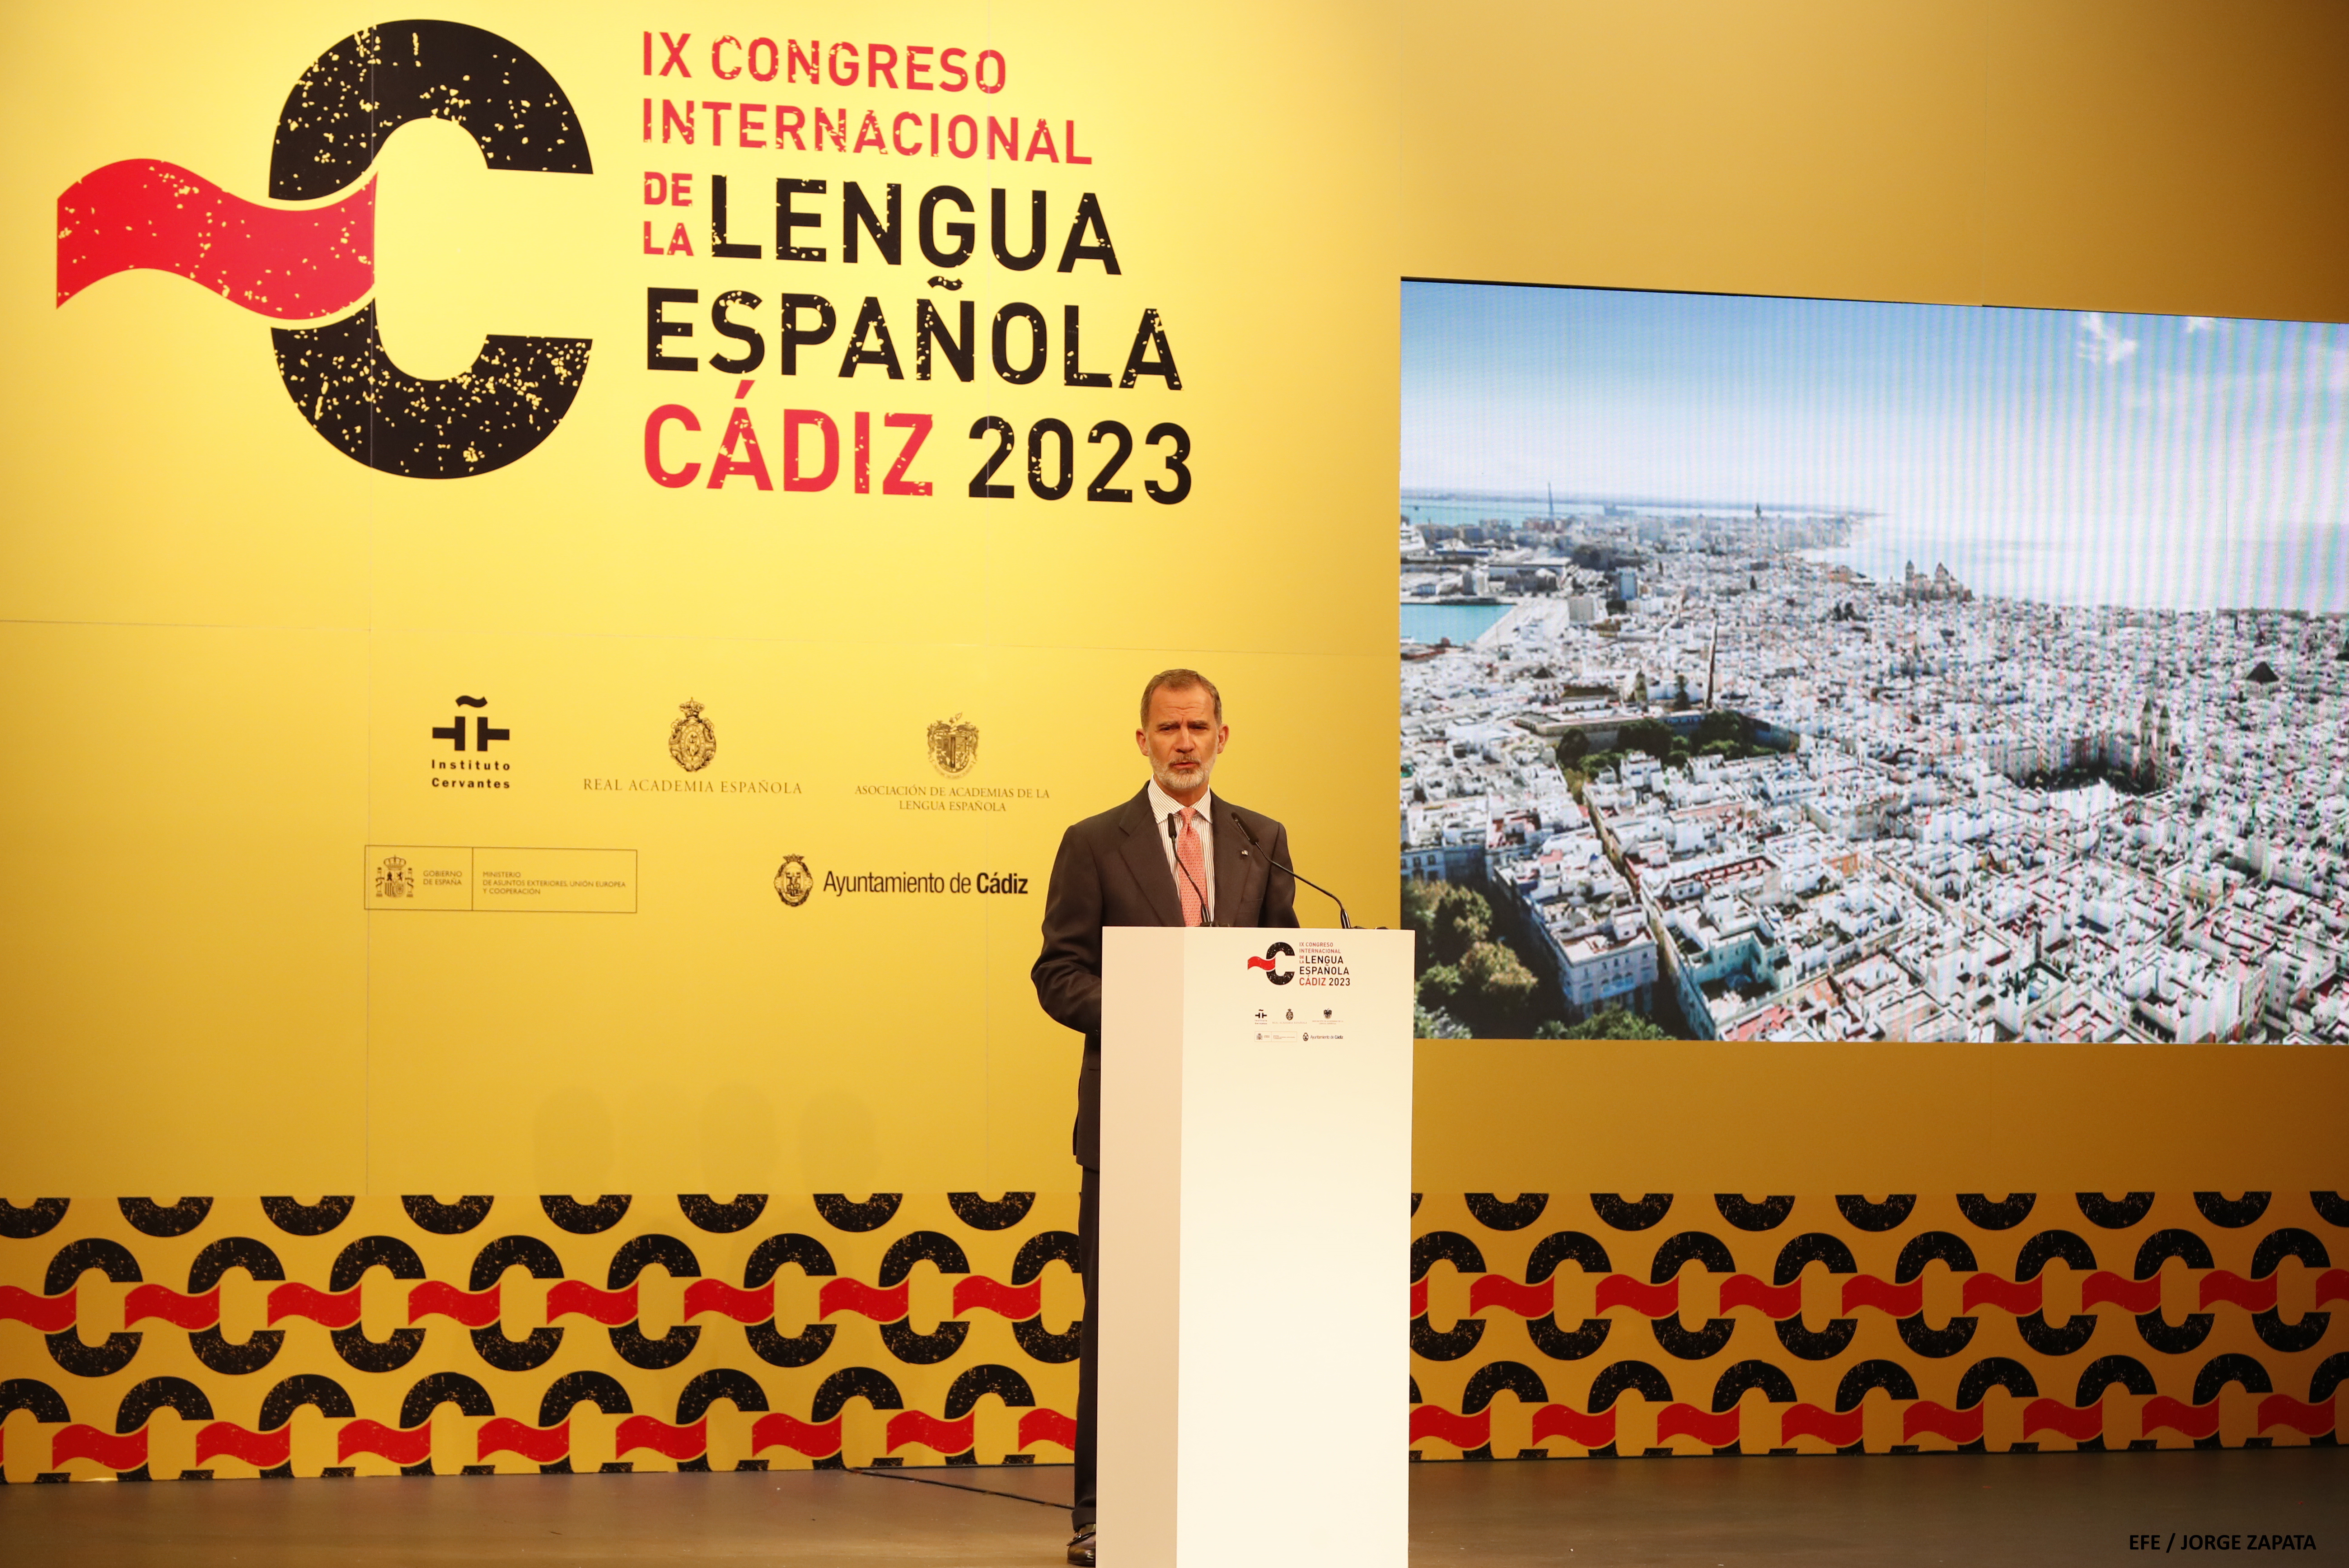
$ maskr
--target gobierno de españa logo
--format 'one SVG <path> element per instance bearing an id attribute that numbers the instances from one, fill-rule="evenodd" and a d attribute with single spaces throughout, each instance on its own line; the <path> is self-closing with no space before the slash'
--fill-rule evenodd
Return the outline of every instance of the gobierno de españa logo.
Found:
<path id="1" fill-rule="evenodd" d="M 469 369 L 445 380 L 410 377 L 386 354 L 374 300 L 374 160 L 399 127 L 422 118 L 451 121 L 471 136 L 491 170 L 591 174 L 589 150 L 576 113 L 562 88 L 535 59 L 502 36 L 457 22 L 411 19 L 364 27 L 321 54 L 292 87 L 274 130 L 268 196 L 278 207 L 245 200 L 177 165 L 150 158 L 115 161 L 82 178 L 57 199 L 57 295 L 59 307 L 107 275 L 137 268 L 173 272 L 274 321 L 313 322 L 359 307 L 320 325 L 273 327 L 274 352 L 286 393 L 304 418 L 338 451 L 376 470 L 414 478 L 448 479 L 487 473 L 518 460 L 545 440 L 570 409 L 586 369 L 590 339 L 491 334 Z"/>

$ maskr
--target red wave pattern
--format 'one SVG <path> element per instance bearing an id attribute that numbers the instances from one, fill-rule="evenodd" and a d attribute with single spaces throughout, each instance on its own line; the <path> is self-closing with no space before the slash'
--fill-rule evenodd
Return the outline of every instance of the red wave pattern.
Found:
<path id="1" fill-rule="evenodd" d="M 819 1317 L 828 1317 L 839 1311 L 860 1315 L 878 1323 L 895 1323 L 906 1317 L 909 1308 L 910 1282 L 902 1282 L 885 1290 L 848 1277 L 827 1280 L 819 1292 Z"/>
<path id="2" fill-rule="evenodd" d="M 1720 1306 L 1723 1315 L 1740 1306 L 1754 1307 L 1774 1321 L 1799 1316 L 1802 1309 L 1802 1286 L 1799 1279 L 1780 1286 L 1769 1285 L 1752 1274 L 1740 1274 L 1730 1276 L 1721 1287 Z"/>
<path id="3" fill-rule="evenodd" d="M 743 1324 L 767 1323 L 775 1315 L 775 1286 L 771 1282 L 755 1290 L 746 1290 L 712 1277 L 694 1280 L 684 1290 L 683 1315 L 688 1320 L 706 1313 L 713 1313 Z"/>
<path id="4" fill-rule="evenodd" d="M 1410 1293 L 1410 1316 L 1416 1317 L 1423 1315 L 1428 1312 L 1428 1282 L 1424 1276 L 1412 1283 Z"/>
<path id="5" fill-rule="evenodd" d="M 2097 1271 L 2088 1276 L 2082 1288 L 2082 1308 L 2084 1312 L 2100 1305 L 2112 1304 L 2131 1313 L 2140 1315 L 2158 1310 L 2160 1305 L 2161 1284 L 2158 1275 L 2139 1281 L 2132 1281 L 2107 1271 Z"/>
<path id="6" fill-rule="evenodd" d="M 1471 1315 L 1495 1305 L 1523 1318 L 1533 1319 L 1552 1315 L 1555 1302 L 1555 1279 L 1546 1279 L 1535 1284 L 1524 1284 L 1503 1274 L 1488 1274 L 1477 1277 L 1469 1287 L 1469 1309 Z"/>
<path id="7" fill-rule="evenodd" d="M 291 1424 L 268 1432 L 255 1432 L 228 1421 L 214 1421 L 202 1428 L 197 1434 L 194 1457 L 198 1465 L 218 1457 L 231 1457 L 264 1470 L 280 1467 L 290 1461 Z"/>
<path id="8" fill-rule="evenodd" d="M 511 1451 L 543 1466 L 566 1456 L 570 1446 L 569 1421 L 550 1429 L 536 1429 L 511 1417 L 495 1417 L 485 1421 L 477 1433 L 476 1459 L 487 1461 L 494 1453 Z"/>
<path id="9" fill-rule="evenodd" d="M 1708 1412 L 1683 1402 L 1668 1405 L 1658 1416 L 1657 1439 L 1660 1444 L 1680 1436 L 1692 1437 L 1713 1448 L 1721 1448 L 1740 1441 L 1741 1412 L 1734 1407 L 1723 1412 Z"/>
<path id="10" fill-rule="evenodd" d="M 762 1415 L 752 1424 L 751 1449 L 754 1454 L 771 1447 L 785 1447 L 810 1458 L 824 1458 L 839 1452 L 842 1446 L 842 1420 L 837 1417 L 823 1424 L 811 1424 L 781 1411 Z"/>
<path id="11" fill-rule="evenodd" d="M 2042 1431 L 2054 1431 L 2075 1441 L 2084 1441 L 2101 1435 L 2104 1411 L 2100 1404 L 2081 1408 L 2074 1408 L 2054 1398 L 2041 1398 L 2033 1400 L 2026 1406 L 2023 1416 L 2023 1435 L 2027 1439 Z"/>
<path id="12" fill-rule="evenodd" d="M 1899 1285 L 1870 1274 L 1858 1274 L 1846 1280 L 1841 1296 L 1841 1310 L 1848 1315 L 1857 1306 L 1873 1307 L 1897 1317 L 1913 1316 L 1921 1312 L 1923 1287 L 1921 1278 Z"/>
<path id="13" fill-rule="evenodd" d="M 1026 1411 L 1020 1418 L 1017 1433 L 1019 1447 L 1023 1450 L 1038 1441 L 1049 1441 L 1073 1450 L 1076 1444 L 1076 1424 L 1071 1417 L 1051 1408 L 1039 1408 Z"/>
<path id="14" fill-rule="evenodd" d="M 305 1317 L 330 1329 L 347 1328 L 357 1323 L 361 1315 L 361 1287 L 355 1285 L 341 1293 L 330 1294 L 305 1284 L 291 1283 L 274 1287 L 268 1295 L 268 1322 L 273 1326 L 286 1317 Z"/>
<path id="15" fill-rule="evenodd" d="M 1861 1440 L 1864 1411 L 1857 1408 L 1847 1412 L 1830 1412 L 1810 1403 L 1796 1403 L 1786 1410 L 1781 1419 L 1781 1445 L 1786 1444 L 1797 1437 L 1813 1437 L 1841 1449 Z"/>
<path id="16" fill-rule="evenodd" d="M 1536 1411 L 1532 1418 L 1531 1440 L 1537 1444 L 1552 1437 L 1561 1437 L 1588 1449 L 1604 1448 L 1615 1441 L 1617 1412 L 1611 1408 L 1592 1415 L 1564 1405 L 1550 1404 Z"/>
<path id="17" fill-rule="evenodd" d="M 950 1422 L 917 1410 L 905 1410 L 892 1416 L 885 1427 L 885 1447 L 890 1453 L 907 1444 L 921 1444 L 945 1455 L 968 1452 L 974 1446 L 975 1416 L 969 1415 Z"/>
<path id="18" fill-rule="evenodd" d="M 2263 1279 L 2251 1280 L 2222 1269 L 2205 1274 L 2199 1284 L 2199 1305 L 2206 1308 L 2219 1302 L 2230 1303 L 2255 1313 L 2270 1310 L 2276 1305 L 2277 1284 L 2272 1275 Z"/>
<path id="19" fill-rule="evenodd" d="M 187 278 L 249 310 L 275 320 L 307 320 L 333 315 L 365 297 L 373 285 L 374 180 L 326 206 L 305 209 L 273 208 L 240 198 L 182 167 L 158 160 L 136 159 L 107 164 L 67 187 L 57 201 L 56 287 L 58 306 L 108 275 L 133 269 L 160 270 Z"/>
<path id="20" fill-rule="evenodd" d="M 337 1433 L 337 1459 L 344 1461 L 359 1455 L 374 1455 L 403 1467 L 423 1463 L 430 1456 L 431 1430 L 429 1422 L 411 1429 L 396 1429 L 367 1418 L 347 1421 Z"/>
<path id="21" fill-rule="evenodd" d="M 2197 1439 L 2210 1436 L 2219 1429 L 2220 1407 L 2217 1398 L 2203 1406 L 2189 1405 L 2168 1396 L 2157 1395 L 2147 1400 L 2141 1413 L 2141 1429 L 2148 1435 L 2158 1429 L 2167 1427 Z"/>
<path id="22" fill-rule="evenodd" d="M 118 1472 L 132 1470 L 145 1464 L 148 1459 L 148 1432 L 143 1429 L 129 1434 L 113 1434 L 86 1424 L 77 1423 L 64 1427 L 52 1437 L 50 1470 L 59 1469 L 70 1460 L 89 1459 Z"/>
<path id="23" fill-rule="evenodd" d="M 616 1453 L 624 1454 L 635 1449 L 649 1449 L 679 1461 L 698 1457 L 707 1450 L 707 1419 L 681 1427 L 660 1421 L 657 1418 L 640 1414 L 627 1417 L 619 1423 L 616 1432 Z"/>
<path id="24" fill-rule="evenodd" d="M 185 1295 L 159 1284 L 147 1283 L 134 1286 L 125 1297 L 124 1315 L 126 1326 L 150 1318 L 160 1318 L 182 1329 L 193 1331 L 215 1326 L 220 1319 L 218 1287 L 202 1295 Z"/>
<path id="25" fill-rule="evenodd" d="M 1965 1410 L 1953 1409 L 1932 1401 L 1920 1399 L 1909 1404 L 1903 1413 L 1903 1438 L 1911 1439 L 1920 1435 L 1939 1436 L 1961 1444 L 1979 1441 L 1983 1436 L 1983 1413 L 1980 1406 Z"/>
<path id="26" fill-rule="evenodd" d="M 2320 1307 L 2332 1301 L 2349 1302 L 2349 1269 L 2333 1268 L 2319 1275 L 2314 1293 L 2314 1304 Z"/>
<path id="27" fill-rule="evenodd" d="M 2286 1395 L 2271 1394 L 2262 1398 L 2258 1408 L 2258 1427 L 2262 1433 L 2277 1426 L 2286 1426 L 2312 1438 L 2333 1431 L 2336 1419 L 2336 1398 L 2329 1398 L 2321 1404 L 2308 1404 Z"/>
<path id="28" fill-rule="evenodd" d="M 1414 1443 L 1425 1438 L 1434 1438 L 1464 1449 L 1480 1449 L 1489 1443 L 1490 1410 L 1470 1415 L 1456 1413 L 1436 1405 L 1423 1404 L 1413 1408 L 1410 1423 L 1410 1440 Z"/>
<path id="29" fill-rule="evenodd" d="M 59 1333 L 75 1325 L 78 1314 L 78 1290 L 69 1290 L 57 1296 L 37 1295 L 18 1286 L 0 1286 L 0 1322 L 19 1320 L 41 1334 Z"/>
<path id="30" fill-rule="evenodd" d="M 1599 1281 L 1594 1296 L 1594 1314 L 1603 1314 L 1616 1305 L 1628 1305 L 1646 1317 L 1658 1318 L 1676 1315 L 1679 1309 L 1679 1281 L 1677 1276 L 1658 1284 L 1650 1284 L 1625 1274 L 1612 1273 Z"/>
<path id="31" fill-rule="evenodd" d="M 409 1294 L 408 1322 L 412 1325 L 429 1315 L 447 1315 L 468 1328 L 481 1328 L 498 1321 L 501 1315 L 500 1284 L 478 1293 L 464 1292 L 445 1282 L 427 1281 L 413 1287 Z"/>
<path id="32" fill-rule="evenodd" d="M 958 1317 L 969 1310 L 991 1311 L 1009 1321 L 1023 1321 L 1038 1316 L 1041 1310 L 1041 1280 L 1031 1281 L 1025 1286 L 1009 1285 L 983 1275 L 969 1275 L 957 1279 L 953 1293 L 953 1313 Z"/>
<path id="33" fill-rule="evenodd" d="M 2044 1280 L 2039 1278 L 2020 1282 L 2009 1280 L 1993 1274 L 1977 1273 L 1966 1276 L 1961 1295 L 1961 1312 L 1971 1313 L 1982 1305 L 1993 1305 L 2018 1317 L 2043 1310 L 2044 1304 Z"/>
<path id="34" fill-rule="evenodd" d="M 610 1328 L 636 1320 L 638 1315 L 636 1285 L 633 1283 L 618 1291 L 603 1291 L 579 1281 L 564 1280 L 554 1283 L 548 1292 L 545 1315 L 550 1323 L 564 1315 L 577 1314 Z"/>

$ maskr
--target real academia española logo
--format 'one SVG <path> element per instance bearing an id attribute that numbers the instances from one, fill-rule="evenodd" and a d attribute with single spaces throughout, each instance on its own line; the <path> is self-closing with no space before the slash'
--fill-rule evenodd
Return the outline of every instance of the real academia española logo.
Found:
<path id="1" fill-rule="evenodd" d="M 143 158 L 109 163 L 73 183 L 57 200 L 57 295 L 59 307 L 98 281 L 123 270 L 156 269 L 184 276 L 273 321 L 312 322 L 359 306 L 323 325 L 273 327 L 275 357 L 290 400 L 324 438 L 353 460 L 387 473 L 430 480 L 486 474 L 523 458 L 548 438 L 570 408 L 586 370 L 591 339 L 491 335 L 469 369 L 450 379 L 423 379 L 405 373 L 385 353 L 374 300 L 374 160 L 389 136 L 412 119 L 442 119 L 465 129 L 494 170 L 590 174 L 590 153 L 575 111 L 560 86 L 535 59 L 502 36 L 457 22 L 411 19 L 362 28 L 323 53 L 293 86 L 275 128 L 268 194 L 273 206 L 244 200 L 181 166 Z"/>

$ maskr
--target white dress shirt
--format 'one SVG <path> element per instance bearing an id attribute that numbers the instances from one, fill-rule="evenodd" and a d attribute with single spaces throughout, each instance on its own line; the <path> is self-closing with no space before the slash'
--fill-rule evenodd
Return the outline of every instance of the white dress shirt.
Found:
<path id="1" fill-rule="evenodd" d="M 1174 841 L 1167 834 L 1166 823 L 1171 815 L 1176 818 L 1179 833 L 1179 815 L 1185 808 L 1160 788 L 1154 777 L 1146 789 L 1157 838 L 1178 891 L 1178 902 L 1185 885 L 1185 874 L 1176 856 Z M 1206 793 L 1193 808 L 1192 829 L 1201 842 L 1204 873 L 1199 879 L 1204 892 L 1206 907 L 1203 919 L 1212 921 L 1216 914 L 1215 850 L 1210 818 L 1212 793 Z"/>

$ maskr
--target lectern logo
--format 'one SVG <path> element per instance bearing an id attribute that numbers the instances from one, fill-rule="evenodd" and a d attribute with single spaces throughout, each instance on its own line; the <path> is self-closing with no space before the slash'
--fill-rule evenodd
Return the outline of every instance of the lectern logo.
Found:
<path id="1" fill-rule="evenodd" d="M 1295 977 L 1292 970 L 1280 966 L 1280 958 L 1295 956 L 1295 949 L 1286 941 L 1276 941 L 1268 948 L 1264 956 L 1247 958 L 1247 966 L 1252 970 L 1262 970 L 1269 983 L 1278 985 L 1289 984 Z"/>
<path id="2" fill-rule="evenodd" d="M 672 725 L 668 743 L 669 754 L 683 770 L 689 773 L 700 771 L 714 759 L 717 744 L 713 725 L 702 716 L 703 708 L 698 701 L 689 700 L 679 706 L 684 716 Z"/>
<path id="3" fill-rule="evenodd" d="M 812 875 L 803 857 L 794 854 L 785 856 L 773 878 L 773 885 L 778 897 L 785 906 L 796 908 L 807 902 L 813 889 Z"/>
<path id="4" fill-rule="evenodd" d="M 377 895 L 386 898 L 401 898 L 413 896 L 415 885 L 413 871 L 402 856 L 388 856 L 379 862 L 374 881 Z"/>
<path id="5" fill-rule="evenodd" d="M 934 765 L 942 775 L 952 778 L 968 772 L 975 761 L 979 738 L 979 730 L 958 713 L 948 718 L 934 722 L 926 729 L 927 752 Z"/>

